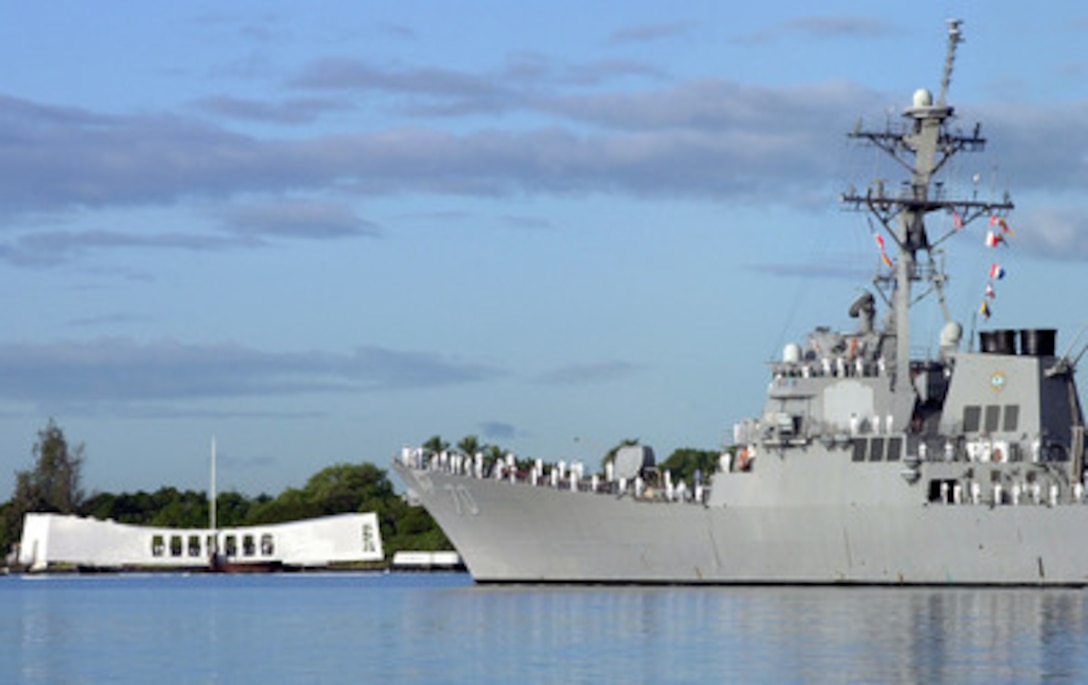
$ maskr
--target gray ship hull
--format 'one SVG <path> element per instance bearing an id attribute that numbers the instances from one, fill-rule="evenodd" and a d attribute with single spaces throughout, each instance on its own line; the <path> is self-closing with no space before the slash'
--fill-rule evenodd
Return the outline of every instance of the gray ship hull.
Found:
<path id="1" fill-rule="evenodd" d="M 711 506 L 690 503 L 652 501 L 502 481 L 413 468 L 398 462 L 393 466 L 454 543 L 477 583 L 835 584 L 922 585 L 1026 585 L 1082 586 L 1088 583 L 1088 548 L 1079 537 L 1088 524 L 1088 505 L 889 505 L 859 503 L 847 506 L 816 502 L 794 506 Z"/>

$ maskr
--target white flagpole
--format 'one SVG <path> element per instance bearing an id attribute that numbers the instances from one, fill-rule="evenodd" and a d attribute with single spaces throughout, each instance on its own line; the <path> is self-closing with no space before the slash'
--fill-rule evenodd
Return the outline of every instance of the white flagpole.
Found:
<path id="1" fill-rule="evenodd" d="M 210 527 L 213 533 L 216 534 L 217 528 L 217 521 L 216 502 L 217 498 L 216 487 L 216 440 L 213 435 L 211 445 L 211 468 L 210 503 Z"/>

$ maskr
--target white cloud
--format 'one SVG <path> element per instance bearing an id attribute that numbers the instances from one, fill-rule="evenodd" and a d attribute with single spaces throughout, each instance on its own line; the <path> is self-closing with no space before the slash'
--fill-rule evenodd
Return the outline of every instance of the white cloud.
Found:
<path id="1" fill-rule="evenodd" d="M 1088 259 L 1088 218 L 1083 210 L 1066 208 L 1038 210 L 1017 215 L 1011 225 L 1016 235 L 1008 239 L 1015 248 L 1026 253 L 1040 255 L 1051 259 L 1079 261 Z"/>

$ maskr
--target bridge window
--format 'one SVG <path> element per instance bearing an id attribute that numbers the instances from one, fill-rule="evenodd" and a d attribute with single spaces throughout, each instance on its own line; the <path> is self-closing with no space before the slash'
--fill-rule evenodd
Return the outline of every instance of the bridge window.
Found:
<path id="1" fill-rule="evenodd" d="M 854 439 L 853 444 L 852 461 L 857 462 L 863 462 L 865 459 L 865 455 L 867 443 L 864 439 Z"/>
<path id="2" fill-rule="evenodd" d="M 893 437 L 888 439 L 887 448 L 887 455 L 886 457 L 887 461 L 899 461 L 902 449 L 902 438 L 898 437 Z"/>
<path id="3" fill-rule="evenodd" d="M 976 405 L 964 406 L 963 421 L 963 432 L 970 433 L 978 432 L 980 427 L 981 411 L 981 407 Z"/>
<path id="4" fill-rule="evenodd" d="M 991 434 L 997 431 L 999 424 L 1001 409 L 1000 405 L 988 405 L 985 409 L 985 429 L 986 433 Z"/>
<path id="5" fill-rule="evenodd" d="M 1018 423 L 1019 405 L 1006 405 L 1004 408 L 1004 416 L 1002 430 L 1006 432 L 1013 432 L 1018 430 Z"/>
<path id="6" fill-rule="evenodd" d="M 929 481 L 928 494 L 928 502 L 937 503 L 951 504 L 955 502 L 955 496 L 956 480 L 951 480 L 934 479 Z"/>
<path id="7" fill-rule="evenodd" d="M 885 446 L 884 439 L 879 437 L 875 437 L 870 440 L 869 462 L 875 462 L 882 461 L 884 457 L 884 448 Z"/>

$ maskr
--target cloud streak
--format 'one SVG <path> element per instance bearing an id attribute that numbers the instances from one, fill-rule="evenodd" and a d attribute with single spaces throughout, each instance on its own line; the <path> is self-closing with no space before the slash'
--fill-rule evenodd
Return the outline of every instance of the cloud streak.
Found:
<path id="1" fill-rule="evenodd" d="M 735 42 L 742 45 L 750 45 L 765 44 L 793 38 L 798 35 L 819 40 L 826 39 L 869 39 L 878 38 L 894 34 L 900 29 L 893 24 L 881 19 L 857 16 L 813 15 L 802 17 L 797 17 L 737 38 Z"/>
<path id="2" fill-rule="evenodd" d="M 10 123 L 10 134 L 0 146 L 0 213 L 53 212 L 82 208 L 162 205 L 196 197 L 226 199 L 245 193 L 321 192 L 331 189 L 360 193 L 430 192 L 481 195 L 521 192 L 571 193 L 596 192 L 724 197 L 748 194 L 756 187 L 782 184 L 782 169 L 790 169 L 795 182 L 803 178 L 797 169 L 810 171 L 830 148 L 814 143 L 813 132 L 794 127 L 784 132 L 773 132 L 765 118 L 737 110 L 737 103 L 721 103 L 726 112 L 708 111 L 708 104 L 696 96 L 687 101 L 695 105 L 679 113 L 667 114 L 665 104 L 648 93 L 639 98 L 591 99 L 551 99 L 546 106 L 551 111 L 585 123 L 628 127 L 628 132 L 589 133 L 552 125 L 525 131 L 481 131 L 458 133 L 423 127 L 396 128 L 357 134 L 320 136 L 302 140 L 260 140 L 174 118 L 106 117 L 0 101 L 0 121 Z M 716 132 L 703 122 L 716 116 L 751 121 Z M 775 110 L 758 103 L 758 97 L 748 103 L 774 117 Z M 826 120 L 827 111 L 812 112 L 807 113 Z M 29 121 L 40 115 L 47 124 Z"/>
<path id="3" fill-rule="evenodd" d="M 246 236 L 264 237 L 316 239 L 323 240 L 364 236 L 372 237 L 380 235 L 380 228 L 372 222 L 362 219 L 348 206 L 337 203 L 306 201 L 277 201 L 247 206 L 233 210 L 226 215 L 227 230 Z"/>
<path id="4" fill-rule="evenodd" d="M 91 341 L 32 345 L 12 344 L 0 345 L 0 398 L 7 402 L 27 404 L 47 411 L 58 406 L 100 410 L 137 403 L 261 397 L 283 397 L 317 394 L 409 390 L 481 382 L 505 375 L 503 370 L 424 351 L 398 351 L 376 346 L 361 346 L 346 355 L 317 352 L 267 352 L 236 345 L 193 345 L 174 342 L 144 343 L 122 338 L 104 338 Z"/>
<path id="5" fill-rule="evenodd" d="M 291 137 L 244 135 L 204 120 L 176 115 L 118 115 L 0 97 L 0 216 L 57 215 L 98 209 L 164 207 L 195 200 L 218 206 L 219 225 L 195 227 L 192 233 L 135 234 L 106 229 L 91 231 L 23 230 L 0 247 L 0 258 L 22 265 L 52 264 L 94 249 L 157 248 L 199 251 L 260 246 L 273 239 L 340 239 L 381 235 L 380 227 L 358 215 L 352 205 L 366 197 L 416 193 L 477 197 L 605 194 L 801 206 L 826 191 L 828 160 L 839 157 L 844 132 L 859 112 L 881 112 L 885 97 L 845 81 L 786 87 L 751 86 L 720 79 L 657 82 L 637 89 L 619 86 L 625 75 L 648 75 L 632 62 L 611 63 L 613 71 L 591 88 L 574 85 L 592 80 L 576 72 L 604 64 L 558 68 L 546 60 L 524 55 L 493 72 L 474 73 L 427 65 L 383 67 L 347 59 L 314 61 L 289 82 L 292 90 L 325 92 L 329 97 L 288 99 L 278 104 L 228 98 L 204 100 L 201 106 L 227 116 L 301 123 Z M 1029 105 L 983 113 L 1002 149 L 1012 152 L 1002 163 L 1019 174 L 1017 192 L 1074 189 L 1088 184 L 1088 102 L 1045 107 Z M 344 131 L 304 127 L 327 111 L 358 109 L 377 92 L 378 108 L 396 103 L 399 124 Z M 504 128 L 446 125 L 421 118 L 438 112 L 452 118 L 505 113 L 530 116 Z M 797 21 L 812 31 L 873 33 L 880 25 L 825 20 Z M 1059 137 L 1063 145 L 1043 144 Z"/>
<path id="6" fill-rule="evenodd" d="M 202 99 L 193 105 L 197 111 L 213 116 L 231 120 L 283 124 L 298 124 L 313 123 L 326 114 L 348 111 L 354 108 L 344 101 L 314 98 L 295 98 L 280 102 L 269 102 L 221 95 Z"/>
<path id="7" fill-rule="evenodd" d="M 623 379 L 640 370 L 638 366 L 622 361 L 579 364 L 573 364 L 552 370 L 538 377 L 536 382 L 546 385 L 573 385 L 605 383 Z"/>
<path id="8" fill-rule="evenodd" d="M 850 16 L 837 16 L 823 15 L 817 16 L 800 17 L 781 23 L 784 29 L 820 38 L 840 38 L 844 37 L 865 38 L 875 38 L 884 36 L 894 33 L 897 27 L 884 20 L 870 17 Z"/>
<path id="9" fill-rule="evenodd" d="M 681 37 L 690 31 L 690 25 L 682 22 L 669 22 L 671 23 L 649 24 L 629 27 L 614 32 L 608 42 L 613 45 L 621 45 L 640 44 L 678 37 Z"/>
<path id="10" fill-rule="evenodd" d="M 339 202 L 306 200 L 272 200 L 229 207 L 218 212 L 218 224 L 205 233 L 193 232 L 163 232 L 150 229 L 144 232 L 98 229 L 77 231 L 67 230 L 45 230 L 23 233 L 0 245 L 0 259 L 14 265 L 26 267 L 54 267 L 91 252 L 120 249 L 171 250 L 202 252 L 261 247 L 280 240 L 300 240 L 323 241 L 365 237 L 378 237 L 382 235 L 382 227 L 359 216 L 351 207 Z"/>

